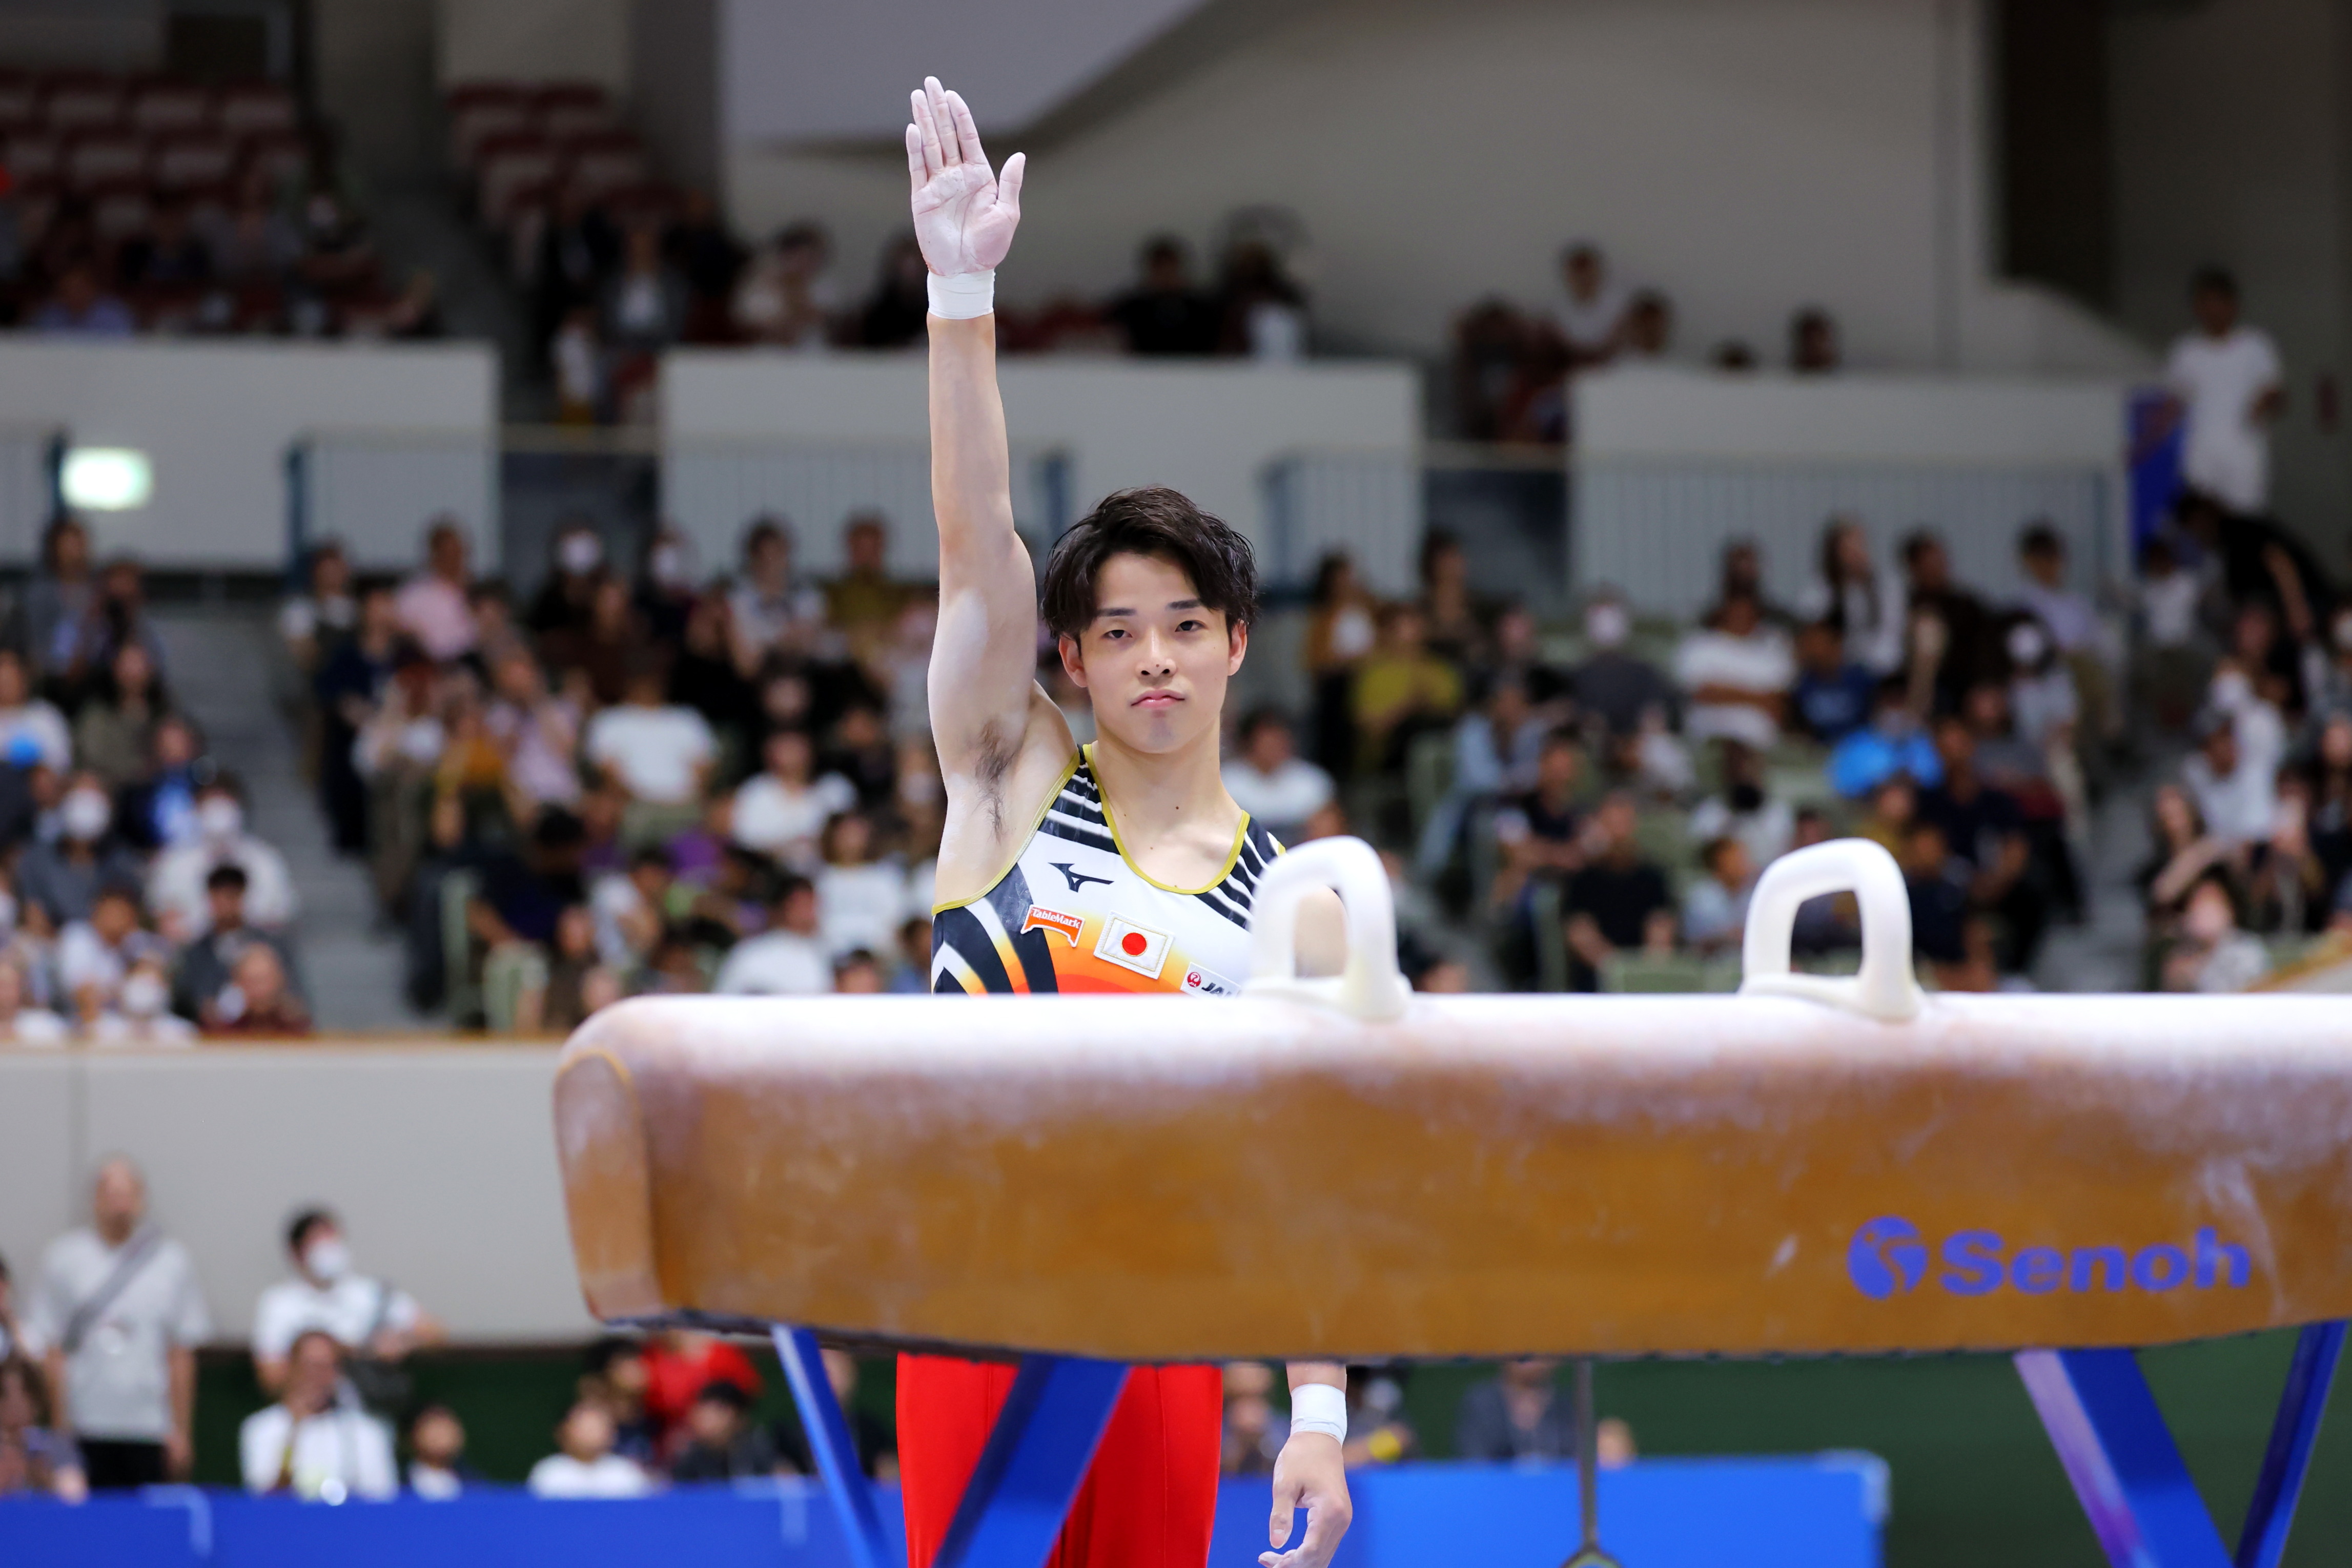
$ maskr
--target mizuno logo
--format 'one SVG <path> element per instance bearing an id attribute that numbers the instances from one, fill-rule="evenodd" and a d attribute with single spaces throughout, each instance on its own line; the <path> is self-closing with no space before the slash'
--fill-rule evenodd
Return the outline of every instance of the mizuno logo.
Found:
<path id="1" fill-rule="evenodd" d="M 1083 886 L 1090 883 L 1110 885 L 1112 879 L 1082 873 L 1076 871 L 1072 862 L 1048 862 L 1056 870 L 1062 873 L 1068 884 L 1068 890 L 1074 894 L 1082 890 Z"/>
<path id="2" fill-rule="evenodd" d="M 2067 1250 L 2047 1246 L 2026 1246 L 2012 1252 L 2001 1234 L 1978 1229 L 1956 1231 L 1935 1247 L 1905 1218 L 1886 1215 L 1866 1222 L 1852 1237 L 1847 1260 L 1849 1277 L 1859 1292 L 1877 1301 L 1912 1292 L 1926 1283 L 1951 1295 L 1983 1296 L 2006 1289 L 2023 1294 L 2137 1291 L 2155 1293 L 2187 1287 L 2197 1291 L 2248 1288 L 2251 1257 L 2244 1247 L 2221 1240 L 2212 1228 L 2200 1228 L 2189 1245 L 2160 1242 L 2133 1250 L 2121 1244 L 2083 1246 Z M 1941 1267 L 1930 1274 L 1931 1260 Z"/>

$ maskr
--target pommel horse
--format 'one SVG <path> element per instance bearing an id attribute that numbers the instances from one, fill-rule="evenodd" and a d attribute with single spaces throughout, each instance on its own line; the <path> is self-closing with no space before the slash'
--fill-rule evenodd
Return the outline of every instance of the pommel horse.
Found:
<path id="1" fill-rule="evenodd" d="M 555 1090 L 556 1129 L 572 1238 L 588 1306 L 602 1320 L 772 1329 L 820 1468 L 862 1568 L 886 1568 L 893 1553 L 819 1361 L 816 1336 L 1021 1355 L 1022 1370 L 940 1559 L 940 1568 L 1034 1568 L 1046 1557 L 1129 1363 L 1283 1359 L 1843 1355 L 2009 1351 L 2116 1568 L 2277 1568 L 2352 1311 L 2352 1011 L 2315 996 L 1924 996 L 1912 976 L 1907 898 L 1892 858 L 1863 840 L 1821 844 L 1772 863 L 1753 896 L 1738 996 L 1411 996 L 1397 975 L 1388 884 L 1368 846 L 1340 839 L 1294 850 L 1260 884 L 1253 974 L 1239 999 L 1032 997 L 635 999 L 598 1013 L 567 1045 Z M 2132 1354 L 2137 1347 L 2293 1326 L 2302 1331 L 2250 1514 L 2232 1553 L 2200 1500 Z M 1859 974 L 1836 979 L 1790 972 L 1790 928 L 1803 900 L 1852 892 L 1864 935 Z M 1338 979 L 1297 978 L 1291 933 L 1299 897 L 1328 884 L 1345 901 L 1351 956 Z"/>

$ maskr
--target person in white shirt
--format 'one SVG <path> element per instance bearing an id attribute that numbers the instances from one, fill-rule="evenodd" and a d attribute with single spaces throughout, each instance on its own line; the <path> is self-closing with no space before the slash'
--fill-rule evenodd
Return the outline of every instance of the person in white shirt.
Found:
<path id="1" fill-rule="evenodd" d="M 192 1433 L 196 1390 L 195 1347 L 212 1338 L 212 1329 L 190 1253 L 149 1220 L 144 1177 L 131 1162 L 117 1155 L 101 1164 L 92 1185 L 91 1224 L 61 1236 L 48 1247 L 22 1324 L 27 1351 L 44 1357 L 47 1382 L 80 1450 L 90 1487 L 98 1490 L 186 1479 L 193 1455 Z"/>
<path id="2" fill-rule="evenodd" d="M 480 1479 L 463 1459 L 466 1433 L 456 1413 L 445 1405 L 433 1404 L 417 1412 L 409 1424 L 409 1444 L 413 1456 L 405 1474 L 408 1490 L 427 1500 L 447 1500 L 459 1496 Z"/>
<path id="3" fill-rule="evenodd" d="M 195 1044 L 197 1033 L 194 1025 L 170 1011 L 171 987 L 167 965 L 163 952 L 151 950 L 132 963 L 117 991 L 114 1008 L 90 1019 L 88 1030 L 91 1044 L 111 1048 L 186 1047 Z"/>
<path id="4" fill-rule="evenodd" d="M 614 1499 L 640 1497 L 654 1490 L 653 1479 L 637 1463 L 613 1452 L 615 1432 L 614 1418 L 603 1402 L 583 1398 L 572 1406 L 557 1432 L 559 1451 L 538 1461 L 528 1475 L 527 1487 L 537 1497 L 554 1499 Z"/>
<path id="5" fill-rule="evenodd" d="M 2176 340 L 2168 360 L 2164 379 L 2179 403 L 2186 428 L 2181 461 L 2183 482 L 2240 515 L 2259 515 L 2268 508 L 2270 476 L 2268 431 L 2284 404 L 2283 369 L 2276 347 L 2267 334 L 2242 322 L 2236 282 L 2227 271 L 2210 267 L 2196 274 L 2190 284 L 2190 306 L 2198 329 Z"/>
<path id="6" fill-rule="evenodd" d="M 2026 580 L 2019 598 L 2051 638 L 2076 695 L 2084 734 L 2101 746 L 2121 737 L 2123 712 L 2115 690 L 2106 631 L 2088 596 L 2066 586 L 2068 557 L 2064 539 L 2046 522 L 2036 521 L 2020 536 L 2019 559 Z"/>
<path id="7" fill-rule="evenodd" d="M 0 953 L 0 1046 L 50 1048 L 65 1045 L 68 1032 L 64 1018 L 50 1009 L 27 1004 L 28 983 L 24 967 L 15 954 Z"/>
<path id="8" fill-rule="evenodd" d="M 2240 707 L 2231 706 L 2230 676 L 2242 682 L 2242 674 L 2225 668 L 2214 681 L 2214 706 L 2203 716 L 2199 727 L 2200 750 L 2182 763 L 2182 780 L 2212 837 L 2232 845 L 2265 842 L 2276 825 L 2278 802 L 2275 781 L 2278 750 L 2265 737 L 2279 726 L 2274 711 L 2248 694 Z"/>
<path id="9" fill-rule="evenodd" d="M 716 739 L 703 716 L 692 707 L 667 703 L 662 672 L 647 665 L 632 672 L 624 688 L 624 704 L 600 711 L 587 727 L 584 755 L 623 787 L 635 800 L 669 808 L 697 808 L 717 756 Z"/>
<path id="10" fill-rule="evenodd" d="M 266 1392 L 286 1386 L 293 1347 L 304 1333 L 326 1333 L 341 1351 L 396 1364 L 420 1344 L 439 1342 L 442 1329 L 407 1291 L 354 1271 L 351 1251 L 339 1218 L 331 1210 L 312 1207 L 294 1216 L 285 1236 L 295 1275 L 264 1289 L 257 1304 L 251 1343 L 257 1378 Z"/>
<path id="11" fill-rule="evenodd" d="M 1606 262 L 1597 246 L 1580 242 L 1565 248 L 1559 260 L 1564 294 L 1554 308 L 1554 321 L 1575 363 L 1606 362 L 1617 350 L 1628 303 L 1627 292 L 1609 277 Z"/>
<path id="12" fill-rule="evenodd" d="M 110 884 L 102 887 L 93 901 L 89 918 L 68 923 L 58 936 L 56 961 L 58 988 L 71 1004 L 71 1016 L 85 1026 L 120 1006 L 121 989 L 133 967 L 144 958 L 162 956 L 163 943 L 142 926 L 137 893 L 128 886 Z"/>
<path id="13" fill-rule="evenodd" d="M 206 892 L 207 878 L 217 866 L 235 864 L 247 874 L 244 913 L 249 924 L 266 930 L 280 930 L 291 923 L 300 908 L 287 862 L 279 851 L 247 831 L 242 785 L 236 776 L 224 770 L 197 792 L 194 813 L 197 833 L 193 842 L 168 849 L 159 855 L 148 878 L 147 895 L 160 931 L 171 941 L 181 945 L 204 936 L 210 928 L 210 904 Z"/>
<path id="14" fill-rule="evenodd" d="M 1881 676 L 1894 674 L 1905 663 L 1904 636 L 1909 598 L 1901 574 L 1891 560 L 1874 565 L 1866 532 L 1859 521 L 1848 516 L 1832 517 L 1824 528 L 1820 546 L 1819 573 L 1798 601 L 1798 616 L 1802 622 L 1828 622 L 1841 635 L 1845 660 Z"/>
<path id="15" fill-rule="evenodd" d="M 813 743 L 804 731 L 784 728 L 771 732 L 762 747 L 763 770 L 746 780 L 735 793 L 730 829 L 734 841 L 801 871 L 813 869 L 817 861 L 816 841 L 827 819 L 857 804 L 856 789 L 844 777 L 831 772 L 812 779 L 816 758 Z"/>
<path id="16" fill-rule="evenodd" d="M 1296 843 L 1307 820 L 1333 798 L 1335 788 L 1331 776 L 1320 767 L 1296 755 L 1294 733 L 1287 718 L 1276 709 L 1261 708 L 1245 716 L 1237 734 L 1240 754 L 1223 765 L 1223 782 L 1234 802 L 1283 843 Z"/>
<path id="17" fill-rule="evenodd" d="M 827 952 L 835 956 L 856 948 L 887 952 L 893 943 L 898 925 L 908 912 L 908 884 L 903 868 L 893 859 L 877 854 L 872 823 L 863 813 L 841 812 L 827 822 L 821 838 L 824 862 L 814 879 Z"/>
<path id="18" fill-rule="evenodd" d="M 740 942 L 729 952 L 719 971 L 713 988 L 719 995 L 818 995 L 833 989 L 831 950 L 824 937 L 819 899 L 814 884 L 804 876 L 787 876 L 773 905 L 773 924 L 767 931 Z"/>
<path id="19" fill-rule="evenodd" d="M 761 516 L 748 528 L 743 545 L 744 582 L 730 594 L 730 606 L 738 667 L 748 676 L 757 672 L 772 650 L 805 651 L 824 626 L 824 604 L 821 591 L 793 580 L 791 536 L 782 519 Z"/>
<path id="20" fill-rule="evenodd" d="M 1675 677 L 1688 697 L 1685 734 L 1693 743 L 1717 738 L 1735 740 L 1757 751 L 1769 752 L 1779 740 L 1781 712 L 1797 670 L 1787 636 L 1763 622 L 1760 606 L 1751 595 L 1735 594 L 1724 599 L 1711 624 L 1685 636 L 1675 655 Z"/>
<path id="21" fill-rule="evenodd" d="M 239 1433 L 241 1470 L 247 1490 L 257 1494 L 278 1493 L 333 1504 L 355 1498 L 383 1500 L 396 1495 L 399 1486 L 392 1435 L 385 1424 L 341 1400 L 342 1351 L 333 1336 L 320 1329 L 299 1334 L 289 1354 L 289 1369 L 281 1400 L 246 1418 Z"/>
<path id="22" fill-rule="evenodd" d="M 30 674 L 22 655 L 13 649 L 0 649 L 0 756 L 15 761 L 21 751 L 60 775 L 70 770 L 72 760 L 71 732 L 61 713 L 49 702 L 32 695 Z"/>

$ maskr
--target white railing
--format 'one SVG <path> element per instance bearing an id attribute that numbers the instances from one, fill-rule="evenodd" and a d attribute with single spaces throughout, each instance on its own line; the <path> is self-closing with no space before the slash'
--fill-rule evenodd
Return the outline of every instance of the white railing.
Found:
<path id="1" fill-rule="evenodd" d="M 493 574 L 501 567 L 499 449 L 488 437 L 434 433 L 388 433 L 313 434 L 296 443 L 286 458 L 289 558 L 298 561 L 310 546 L 329 539 L 340 540 L 358 567 L 375 570 L 408 570 L 419 560 L 424 532 L 436 518 L 452 517 L 468 533 L 476 570 Z"/>
<path id="2" fill-rule="evenodd" d="M 1288 591 L 1309 589 L 1318 562 L 1327 552 L 1344 551 L 1353 559 L 1362 579 L 1377 593 L 1403 596 L 1415 591 L 1417 557 L 1425 526 L 1422 466 L 1410 452 L 1301 451 L 1283 455 L 1268 465 L 1264 476 L 1267 531 L 1258 569 L 1267 588 Z"/>
<path id="3" fill-rule="evenodd" d="M 1957 579 L 2004 597 L 2021 585 L 2015 546 L 2021 528 L 2044 521 L 2067 540 L 2076 585 L 2091 587 L 2124 573 L 2121 486 L 2112 469 L 2090 465 L 2013 465 L 1631 457 L 1580 458 L 1572 468 L 1569 559 L 1572 591 L 1614 585 L 1643 612 L 1687 619 L 1712 602 L 1722 548 L 1735 538 L 1753 539 L 1761 549 L 1769 593 L 1792 604 L 1815 574 L 1823 527 L 1833 515 L 1860 521 L 1880 559 L 1892 559 L 1904 537 L 1925 528 L 1944 538 Z"/>

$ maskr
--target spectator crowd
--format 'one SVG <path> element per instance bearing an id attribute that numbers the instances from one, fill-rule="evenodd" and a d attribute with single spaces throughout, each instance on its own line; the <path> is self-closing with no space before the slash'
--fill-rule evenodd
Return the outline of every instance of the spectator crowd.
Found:
<path id="1" fill-rule="evenodd" d="M 293 92 L 273 82 L 215 86 L 165 76 L 131 80 L 84 71 L 0 74 L 0 323 L 46 336 L 110 339 L 140 333 L 394 338 L 435 337 L 441 329 L 435 281 L 426 272 L 389 279 L 326 129 L 304 119 Z"/>
<path id="2" fill-rule="evenodd" d="M 1725 545 L 1706 612 L 1682 626 L 1598 589 L 1569 632 L 1477 591 L 1463 543 L 1431 533 L 1412 596 L 1382 601 L 1342 553 L 1321 562 L 1287 682 L 1300 699 L 1234 715 L 1224 778 L 1234 799 L 1287 842 L 1357 831 L 1380 847 L 1398 898 L 1401 964 L 1419 989 L 1700 989 L 1730 984 L 1757 877 L 1790 850 L 1847 832 L 1884 844 L 1903 869 L 1922 978 L 1952 990 L 2027 987 L 2052 927 L 2085 909 L 2092 805 L 2149 782 L 2142 984 L 2178 992 L 2242 990 L 2318 953 L 2352 952 L 2352 609 L 2311 547 L 2269 515 L 2266 427 L 2284 394 L 2275 349 L 2240 319 L 2233 285 L 2202 273 L 2169 371 L 2183 486 L 2123 583 L 2090 583 L 2056 526 L 2021 518 L 2012 592 L 1964 580 L 1935 528 L 1877 534 L 1859 517 L 1830 517 L 1791 594 L 1752 541 Z M 336 545 L 319 547 L 278 619 L 321 810 L 337 847 L 365 862 L 384 920 L 405 933 L 412 999 L 499 1032 L 562 1032 L 620 996 L 699 991 L 775 995 L 929 989 L 929 907 L 944 798 L 924 706 L 935 591 L 891 570 L 887 519 L 849 517 L 835 575 L 803 573 L 786 519 L 751 518 L 731 570 L 707 575 L 677 529 L 656 528 L 625 563 L 591 523 L 564 524 L 528 598 L 473 571 L 463 529 L 436 522 L 414 573 L 363 579 Z M 85 529 L 58 518 L 0 641 L 0 1040 L 23 1047 L 163 1045 L 309 1031 L 286 861 L 249 828 L 241 788 L 182 706 L 136 561 L 94 561 Z M 0 1264 L 0 1490 L 82 1494 L 187 1472 L 198 1347 L 215 1337 L 193 1256 L 152 1222 L 141 1173 L 118 1158 L 97 1171 L 89 1224 L 56 1240 L 21 1296 Z M 313 1207 L 286 1226 L 287 1276 L 257 1302 L 249 1344 L 265 1404 L 243 1421 L 238 1466 L 248 1488 L 314 1498 L 453 1493 L 478 1483 L 457 1412 L 416 1396 L 411 1359 L 442 1336 L 425 1303 L 359 1268 L 341 1219 Z M 529 1485 L 545 1496 L 613 1496 L 807 1469 L 796 1428 L 761 1420 L 759 1370 L 723 1339 L 681 1333 L 596 1344 Z M 1465 1396 L 1453 1446 L 1474 1458 L 1559 1458 L 1574 1445 L 1548 1363 L 1521 1362 Z M 1351 1376 L 1350 1462 L 1390 1464 L 1421 1452 L 1396 1370 Z M 1245 1363 L 1226 1371 L 1226 1468 L 1266 1469 L 1284 1433 L 1272 1368 Z M 1831 896 L 1801 911 L 1794 946 L 1808 963 L 1849 963 L 1860 936 L 1852 902 Z M 1084 703 L 1041 644 L 1040 677 L 1086 735 Z M 861 1416 L 856 1437 L 870 1469 L 890 1470 L 887 1425 Z M 1600 1457 L 1622 1461 L 1633 1434 L 1604 1422 Z M 827 1365 L 845 1397 L 858 1369 L 842 1356 Z"/>
<path id="3" fill-rule="evenodd" d="M 189 1479 L 194 1463 L 198 1349 L 217 1337 L 193 1256 L 152 1215 L 143 1173 L 119 1155 L 102 1162 L 90 1189 L 90 1222 L 49 1245 L 19 1307 L 5 1260 L 0 1260 L 0 1498 L 41 1493 L 77 1502 L 92 1493 Z M 246 1341 L 261 1404 L 238 1423 L 236 1472 L 247 1491 L 330 1503 L 407 1494 L 440 1500 L 492 1484 L 467 1458 L 466 1424 L 449 1403 L 417 1393 L 416 1357 L 446 1340 L 442 1324 L 406 1290 L 362 1270 L 341 1218 L 315 1206 L 293 1214 L 282 1232 L 287 1274 L 260 1293 Z M 815 1473 L 798 1420 L 764 1418 L 762 1372 L 738 1344 L 709 1333 L 673 1330 L 603 1338 L 589 1345 L 551 1433 L 552 1447 L 523 1481 L 532 1495 L 556 1499 L 642 1497 L 665 1488 Z M 1456 1458 L 1496 1462 L 1558 1462 L 1576 1457 L 1577 1430 L 1551 1361 L 1518 1360 L 1464 1392 L 1454 1435 Z M 1407 1368 L 1351 1367 L 1349 1464 L 1386 1466 L 1421 1456 L 1423 1446 L 1402 1406 Z M 1274 1402 L 1275 1369 L 1259 1362 L 1227 1366 L 1222 1469 L 1230 1475 L 1268 1472 L 1286 1434 L 1286 1417 Z M 859 1364 L 845 1351 L 826 1349 L 824 1366 L 864 1469 L 877 1480 L 896 1479 L 896 1438 L 884 1402 L 858 1400 Z M 1595 1452 L 1605 1467 L 1634 1457 L 1631 1428 L 1612 1418 L 1599 1425 Z"/>
<path id="4" fill-rule="evenodd" d="M 1594 244 L 1578 241 L 1559 253 L 1559 290 L 1546 306 L 1533 310 L 1496 294 L 1480 300 L 1458 316 L 1453 326 L 1449 392 L 1454 434 L 1466 440 L 1559 444 L 1570 439 L 1569 387 L 1574 375 L 1612 366 L 1689 362 L 1675 350 L 1675 307 L 1667 295 L 1654 287 L 1631 288 L 1613 275 L 1606 255 Z M 1836 318 L 1818 304 L 1793 308 L 1788 322 L 1784 368 L 1797 375 L 1827 375 L 1842 368 L 1843 351 Z M 1761 361 L 1752 345 L 1729 338 L 1713 346 L 1704 361 L 1720 372 L 1755 371 Z"/>
<path id="5" fill-rule="evenodd" d="M 813 221 L 793 222 L 751 247 L 734 238 L 706 195 L 692 193 L 649 208 L 581 198 L 551 211 L 530 266 L 535 314 L 566 423 L 641 422 L 651 417 L 650 392 L 658 352 L 675 344 L 753 344 L 790 350 L 840 348 L 903 350 L 920 347 L 928 305 L 924 264 L 910 233 L 887 244 L 869 288 L 856 294 L 835 276 L 826 229 Z M 1180 358 L 1223 356 L 1286 363 L 1304 357 L 1310 344 L 1307 301 L 1276 242 L 1241 222 L 1223 249 L 1213 280 L 1199 278 L 1183 241 L 1163 234 L 1143 244 L 1132 284 L 1108 299 L 1059 296 L 1032 309 L 1004 303 L 997 312 L 1000 348 L 1008 353 L 1078 352 Z"/>
<path id="6" fill-rule="evenodd" d="M 311 559 L 310 591 L 286 607 L 288 653 L 307 674 L 321 804 L 340 849 L 366 859 L 385 920 L 408 932 L 412 998 L 499 1030 L 565 1031 L 605 1001 L 635 992 L 928 989 L 929 888 L 944 801 L 922 696 L 934 612 L 928 587 L 890 575 L 884 520 L 862 515 L 847 524 L 843 573 L 819 584 L 794 571 L 794 536 L 782 519 L 757 518 L 746 528 L 738 572 L 699 579 L 685 538 L 663 529 L 630 569 L 607 559 L 604 538 L 583 522 L 559 528 L 544 579 L 524 605 L 469 572 L 467 538 L 452 524 L 433 528 L 422 569 L 404 581 L 354 580 L 341 549 L 325 546 Z"/>
<path id="7" fill-rule="evenodd" d="M 129 558 L 94 563 L 86 530 L 68 517 L 46 531 L 40 563 L 0 636 L 0 1040 L 26 1046 L 180 1046 L 202 1034 L 250 1037 L 302 1035 L 311 1028 L 291 930 L 299 903 L 282 854 L 249 830 L 241 779 L 211 757 L 202 730 L 173 698 L 173 669 L 146 605 L 142 570 Z"/>

